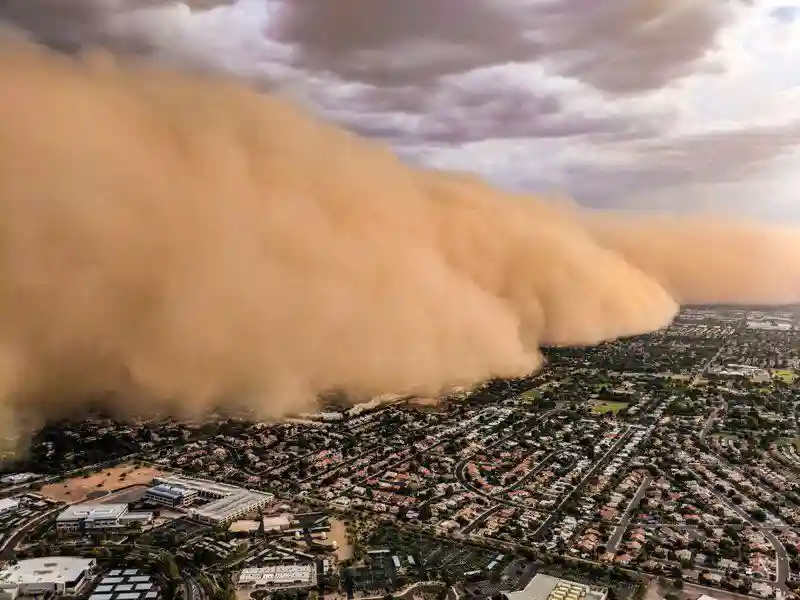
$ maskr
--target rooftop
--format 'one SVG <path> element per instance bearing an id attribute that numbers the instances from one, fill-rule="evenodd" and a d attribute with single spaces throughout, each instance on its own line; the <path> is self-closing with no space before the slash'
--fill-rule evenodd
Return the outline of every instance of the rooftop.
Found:
<path id="1" fill-rule="evenodd" d="M 214 519 L 223 519 L 232 514 L 245 510 L 249 507 L 272 498 L 270 494 L 261 493 L 243 489 L 239 489 L 237 493 L 229 495 L 223 498 L 213 501 L 206 505 L 193 510 L 193 514 Z"/>
<path id="2" fill-rule="evenodd" d="M 0 501 L 0 512 L 15 508 L 19 506 L 19 501 L 12 498 L 2 498 Z"/>
<path id="3" fill-rule="evenodd" d="M 316 569 L 315 565 L 309 564 L 295 564 L 291 565 L 279 565 L 267 567 L 251 568 L 244 569 L 240 572 L 238 580 L 239 584 L 270 585 L 281 585 L 296 584 L 313 585 L 315 581 Z"/>
<path id="4" fill-rule="evenodd" d="M 57 516 L 57 522 L 65 522 L 81 520 L 112 519 L 119 519 L 128 509 L 128 504 L 96 504 L 87 503 L 69 506 Z"/>
<path id="5" fill-rule="evenodd" d="M 221 496 L 226 496 L 237 493 L 244 489 L 236 486 L 209 480 L 184 477 L 180 475 L 169 475 L 155 478 L 154 481 L 157 484 L 165 484 L 168 486 L 195 490 L 201 493 L 206 493 Z"/>
<path id="6" fill-rule="evenodd" d="M 151 575 L 145 574 L 136 569 L 117 569 L 109 572 L 102 578 L 89 597 L 89 600 L 156 600 L 159 596 L 159 589 Z"/>
<path id="7" fill-rule="evenodd" d="M 17 564 L 8 566 L 0 572 L 0 587 L 4 587 L 40 583 L 67 583 L 76 581 L 83 572 L 92 568 L 95 564 L 95 560 L 75 557 L 46 557 L 20 560 Z"/>
<path id="8" fill-rule="evenodd" d="M 510 600 L 604 600 L 608 591 L 593 588 L 583 584 L 547 575 L 537 574 L 523 590 L 514 592 L 505 592 L 505 596 Z"/>
<path id="9" fill-rule="evenodd" d="M 158 484 L 152 487 L 147 490 L 148 493 L 153 493 L 157 495 L 173 499 L 177 499 L 186 495 L 187 491 L 190 491 L 190 488 L 179 486 L 165 484 Z"/>

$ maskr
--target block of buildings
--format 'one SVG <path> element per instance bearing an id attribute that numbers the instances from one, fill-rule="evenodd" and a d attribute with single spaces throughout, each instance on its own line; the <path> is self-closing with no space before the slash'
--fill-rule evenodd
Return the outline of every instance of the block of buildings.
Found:
<path id="1" fill-rule="evenodd" d="M 158 485 L 163 484 L 173 487 L 196 491 L 198 499 L 209 501 L 203 505 L 189 509 L 188 513 L 189 517 L 202 523 L 214 525 L 226 524 L 253 513 L 269 503 L 274 499 L 274 495 L 245 489 L 240 487 L 203 479 L 188 478 L 177 475 L 154 478 L 154 483 Z"/>
<path id="2" fill-rule="evenodd" d="M 317 576 L 317 569 L 315 563 L 306 564 L 277 565 L 265 567 L 246 568 L 241 571 L 236 578 L 236 588 L 250 588 L 263 589 L 267 588 L 298 589 L 316 586 Z"/>
<path id="3" fill-rule="evenodd" d="M 20 596 L 41 596 L 48 593 L 60 596 L 73 596 L 82 593 L 90 581 L 96 563 L 94 559 L 89 559 L 73 557 L 46 557 L 20 560 L 15 564 L 9 565 L 0 571 L 0 598 L 11 600 Z"/>
<path id="4" fill-rule="evenodd" d="M 3 518 L 9 515 L 16 513 L 19 508 L 19 501 L 15 499 L 11 498 L 4 498 L 0 500 L 0 518 Z"/>
<path id="5" fill-rule="evenodd" d="M 151 523 L 154 515 L 150 512 L 128 512 L 128 504 L 104 504 L 84 503 L 70 506 L 60 513 L 56 520 L 57 530 L 63 532 L 70 532 L 100 530 L 120 530 L 129 528 L 137 524 L 144 525 Z"/>
<path id="6" fill-rule="evenodd" d="M 99 582 L 87 600 L 158 600 L 161 596 L 160 589 L 152 576 L 135 569 L 117 569 L 108 572 Z"/>

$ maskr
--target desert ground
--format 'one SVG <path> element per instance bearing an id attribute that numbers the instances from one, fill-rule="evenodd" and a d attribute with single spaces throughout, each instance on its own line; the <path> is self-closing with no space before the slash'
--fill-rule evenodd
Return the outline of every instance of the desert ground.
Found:
<path id="1" fill-rule="evenodd" d="M 111 492 L 124 487 L 135 485 L 146 485 L 151 483 L 152 479 L 162 474 L 160 470 L 150 467 L 136 467 L 131 464 L 126 464 L 93 473 L 87 476 L 79 476 L 68 479 L 62 482 L 46 485 L 41 490 L 42 494 L 60 501 L 71 503 L 82 501 L 92 492 L 102 491 Z"/>
<path id="2" fill-rule="evenodd" d="M 337 519 L 331 519 L 330 522 L 331 526 L 330 539 L 337 542 L 338 547 L 336 551 L 336 556 L 339 561 L 343 561 L 352 557 L 353 553 L 352 546 L 349 544 L 346 532 L 346 528 L 343 522 Z"/>
<path id="3" fill-rule="evenodd" d="M 439 404 L 439 400 L 435 398 L 428 398 L 419 397 L 415 398 L 410 398 L 407 402 L 409 406 L 426 407 L 434 407 Z"/>

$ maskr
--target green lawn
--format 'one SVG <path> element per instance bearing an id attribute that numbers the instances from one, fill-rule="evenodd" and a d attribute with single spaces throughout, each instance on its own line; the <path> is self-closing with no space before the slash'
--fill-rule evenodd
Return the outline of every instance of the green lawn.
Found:
<path id="1" fill-rule="evenodd" d="M 601 402 L 592 407 L 592 412 L 600 414 L 610 412 L 616 413 L 623 409 L 628 408 L 628 403 L 622 402 Z"/>
<path id="2" fill-rule="evenodd" d="M 788 383 L 790 383 L 794 380 L 795 374 L 793 370 L 787 369 L 777 369 L 772 371 L 772 376 L 778 378 L 782 379 Z"/>

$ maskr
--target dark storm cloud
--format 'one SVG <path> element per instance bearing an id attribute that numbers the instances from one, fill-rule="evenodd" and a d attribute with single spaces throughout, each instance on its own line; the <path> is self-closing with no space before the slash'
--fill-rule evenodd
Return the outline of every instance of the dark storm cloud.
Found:
<path id="1" fill-rule="evenodd" d="M 60 50 L 71 52 L 79 50 L 88 44 L 101 44 L 114 48 L 115 40 L 107 35 L 104 29 L 106 20 L 111 16 L 134 10 L 176 4 L 167 0 L 1 0 L 0 5 L 0 22 L 4 21 L 12 26 L 27 31 L 39 42 Z M 230 4 L 235 0 L 182 0 L 181 4 L 188 6 L 191 10 L 204 10 L 223 5 Z M 135 49 L 127 39 L 122 49 Z"/>
<path id="2" fill-rule="evenodd" d="M 294 0 L 287 4 L 281 24 L 282 38 L 301 47 L 305 59 L 315 68 L 331 69 L 345 77 L 379 84 L 424 83 L 443 74 L 503 63 L 548 58 L 563 61 L 569 73 L 605 90 L 629 92 L 655 88 L 682 74 L 706 54 L 727 14 L 722 5 L 678 0 L 616 0 L 610 3 L 593 0 L 560 0 L 471 2 L 467 11 L 462 0 L 342 0 L 323 2 L 316 0 Z M 427 61 L 408 61 L 406 54 L 425 41 L 432 48 Z"/>

